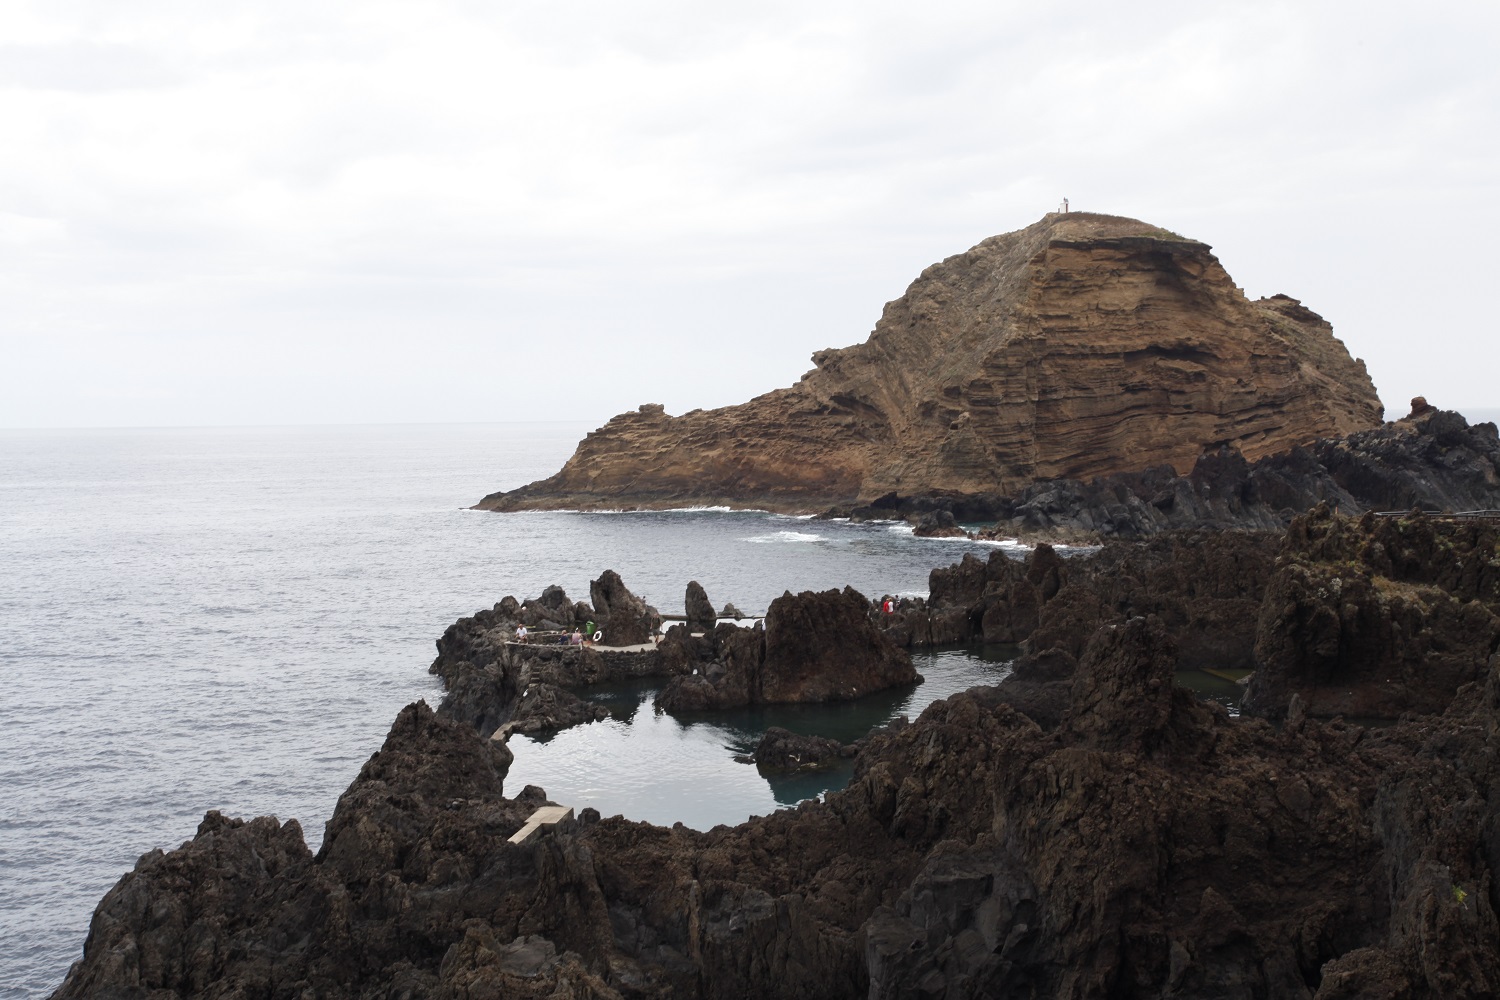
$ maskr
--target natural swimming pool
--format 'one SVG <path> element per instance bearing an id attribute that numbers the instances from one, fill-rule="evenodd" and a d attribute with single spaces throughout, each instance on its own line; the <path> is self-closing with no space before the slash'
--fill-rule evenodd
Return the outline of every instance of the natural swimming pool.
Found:
<path id="1" fill-rule="evenodd" d="M 900 715 L 915 718 L 928 704 L 977 685 L 993 685 L 1006 676 L 1017 653 L 1015 646 L 988 645 L 919 652 L 912 656 L 923 683 L 870 695 L 853 701 L 826 704 L 755 706 L 737 710 L 671 715 L 655 711 L 653 701 L 662 679 L 596 686 L 578 693 L 611 709 L 612 718 L 541 737 L 513 736 L 508 744 L 516 756 L 506 781 L 507 794 L 514 795 L 527 783 L 542 786 L 552 800 L 580 810 L 592 806 L 605 816 L 617 814 L 666 826 L 679 821 L 701 831 L 718 824 L 733 824 L 847 785 L 854 763 L 845 759 L 829 769 L 782 775 L 763 775 L 756 766 L 735 760 L 752 753 L 764 732 L 773 725 L 801 734 L 826 736 L 847 744 Z"/>

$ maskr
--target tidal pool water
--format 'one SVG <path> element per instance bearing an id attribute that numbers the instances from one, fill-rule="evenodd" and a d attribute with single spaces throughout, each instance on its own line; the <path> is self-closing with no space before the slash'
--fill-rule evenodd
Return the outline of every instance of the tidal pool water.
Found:
<path id="1" fill-rule="evenodd" d="M 1017 650 L 1012 646 L 989 645 L 920 652 L 912 657 L 923 682 L 846 702 L 816 705 L 757 706 L 738 710 L 670 715 L 654 710 L 653 700 L 663 681 L 656 679 L 595 687 L 579 693 L 610 708 L 612 718 L 542 737 L 512 736 L 509 745 L 516 757 L 506 782 L 508 795 L 531 783 L 544 788 L 551 799 L 579 810 L 591 806 L 606 816 L 618 814 L 667 826 L 678 821 L 701 831 L 718 824 L 734 824 L 846 785 L 852 772 L 852 760 L 828 769 L 783 775 L 763 775 L 756 766 L 735 760 L 752 752 L 768 727 L 777 726 L 799 734 L 824 736 L 848 743 L 901 715 L 916 718 L 930 703 L 977 685 L 993 685 L 1008 674 Z"/>

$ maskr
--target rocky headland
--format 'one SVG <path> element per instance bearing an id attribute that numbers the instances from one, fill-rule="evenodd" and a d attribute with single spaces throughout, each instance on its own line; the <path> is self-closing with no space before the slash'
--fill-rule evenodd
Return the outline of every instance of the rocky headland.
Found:
<path id="1" fill-rule="evenodd" d="M 968 562 L 952 569 L 934 604 L 969 602 L 968 621 L 1026 636 L 1028 664 L 999 685 L 958 694 L 861 741 L 848 788 L 736 826 L 699 832 L 583 813 L 520 845 L 509 841 L 546 793 L 531 787 L 506 795 L 510 751 L 468 722 L 412 705 L 339 802 L 318 854 L 307 851 L 296 823 L 206 816 L 197 836 L 174 852 L 151 852 L 101 901 L 81 960 L 56 997 L 582 998 L 757 997 L 1485 997 L 1500 991 L 1500 628 L 1500 537 L 1494 524 L 1422 517 L 1348 519 L 1324 506 L 1285 533 L 1169 535 L 1068 560 L 1041 546 L 1027 563 Z M 1179 665 L 1232 654 L 1244 644 L 1265 686 L 1251 693 L 1285 719 L 1236 718 L 1172 683 Z M 1377 687 L 1396 677 L 1402 685 L 1400 713 L 1379 727 L 1314 717 L 1328 692 Z M 768 734 L 768 763 L 791 767 L 845 750 Z M 1253 626 L 1223 639 L 1209 633 L 1247 617 Z"/>
<path id="2" fill-rule="evenodd" d="M 1408 417 L 1383 426 L 1372 386 L 1321 319 L 1287 297 L 1247 301 L 1204 245 L 1126 218 L 1055 215 L 927 269 L 861 346 L 819 353 L 803 381 L 733 408 L 671 417 L 649 405 L 595 431 L 556 477 L 482 502 L 493 510 L 722 504 L 913 520 L 922 534 L 963 534 L 959 522 L 994 521 L 996 535 L 1104 542 L 1079 554 L 1041 542 L 1022 560 L 999 551 L 932 571 L 928 596 L 884 607 L 851 590 L 783 595 L 754 626 L 721 625 L 702 586 L 687 585 L 685 619 L 656 644 L 663 617 L 607 570 L 578 602 L 557 587 L 459 619 L 436 643 L 442 705 L 411 704 L 339 801 L 315 855 L 296 821 L 208 816 L 177 851 L 146 853 L 103 899 L 57 998 L 362 1000 L 998 997 L 1418 998 L 1500 996 L 1500 524 L 1450 512 L 1500 506 L 1500 436 L 1417 399 Z M 908 648 L 977 641 L 1016 643 L 1021 653 L 1003 682 L 956 695 L 848 744 L 771 729 L 754 758 L 768 774 L 854 760 L 849 787 L 731 828 L 658 827 L 587 810 L 515 842 L 547 792 L 508 788 L 508 735 L 590 723 L 608 712 L 582 695 L 590 684 L 632 677 L 662 677 L 661 711 L 709 712 L 736 705 L 845 699 L 916 680 Z M 1173 676 L 1196 667 L 1248 675 L 1242 717 L 1192 695 Z"/>
<path id="3" fill-rule="evenodd" d="M 1136 220 L 1088 213 L 1051 214 L 1023 230 L 994 237 L 926 269 L 902 297 L 888 304 L 866 343 L 813 355 L 814 368 L 797 383 L 732 407 L 670 416 L 656 403 L 615 417 L 585 438 L 561 471 L 546 480 L 484 498 L 476 507 L 489 510 L 650 508 L 719 504 L 799 513 L 866 503 L 888 495 L 1011 496 L 1038 480 L 1087 479 L 1164 467 L 1186 475 L 1202 455 L 1227 449 L 1250 462 L 1300 445 L 1379 427 L 1382 409 L 1362 362 L 1351 357 L 1323 318 L 1284 294 L 1251 302 L 1234 284 L 1206 245 Z"/>

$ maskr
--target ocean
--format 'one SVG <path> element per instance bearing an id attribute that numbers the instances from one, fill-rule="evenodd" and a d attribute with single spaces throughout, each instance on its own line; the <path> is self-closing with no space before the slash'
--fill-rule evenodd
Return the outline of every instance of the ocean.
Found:
<path id="1" fill-rule="evenodd" d="M 0 999 L 46 997 L 80 955 L 93 906 L 144 852 L 188 841 L 205 811 L 299 819 L 314 850 L 338 796 L 381 743 L 398 709 L 420 698 L 436 707 L 442 690 L 427 672 L 436 639 L 452 621 L 511 594 L 523 599 L 554 583 L 586 601 L 589 581 L 610 568 L 664 613 L 681 613 L 685 583 L 697 578 L 714 602 L 760 613 L 781 592 L 853 586 L 866 594 L 925 594 L 929 570 L 991 545 L 915 538 L 903 527 L 823 522 L 752 512 L 491 514 L 462 509 L 494 490 L 511 488 L 555 472 L 590 426 L 578 422 L 475 425 L 0 431 L 0 673 L 7 682 L 0 717 Z M 949 651 L 917 659 L 928 683 L 849 706 L 675 720 L 652 712 L 649 685 L 596 692 L 617 717 L 541 740 L 516 736 L 509 791 L 539 783 L 556 801 L 655 822 L 732 823 L 818 793 L 847 774 L 769 780 L 735 760 L 771 724 L 850 739 L 892 714 L 914 714 L 931 699 L 1004 676 L 1004 653 Z"/>

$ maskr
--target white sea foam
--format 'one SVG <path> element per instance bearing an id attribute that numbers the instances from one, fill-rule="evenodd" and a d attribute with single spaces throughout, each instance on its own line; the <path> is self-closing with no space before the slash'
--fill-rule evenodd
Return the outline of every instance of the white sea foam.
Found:
<path id="1" fill-rule="evenodd" d="M 792 542 L 817 542 L 825 540 L 824 536 L 818 534 L 788 530 L 783 530 L 769 534 L 749 537 L 741 539 L 746 542 L 761 544 Z"/>
<path id="2" fill-rule="evenodd" d="M 526 510 L 501 513 L 510 513 L 528 515 L 563 514 L 610 515 L 646 515 L 676 513 L 737 513 L 763 515 L 771 512 L 756 508 L 742 508 L 726 506 L 690 506 L 658 509 L 652 508 L 605 508 L 587 509 L 561 508 L 542 510 Z"/>

